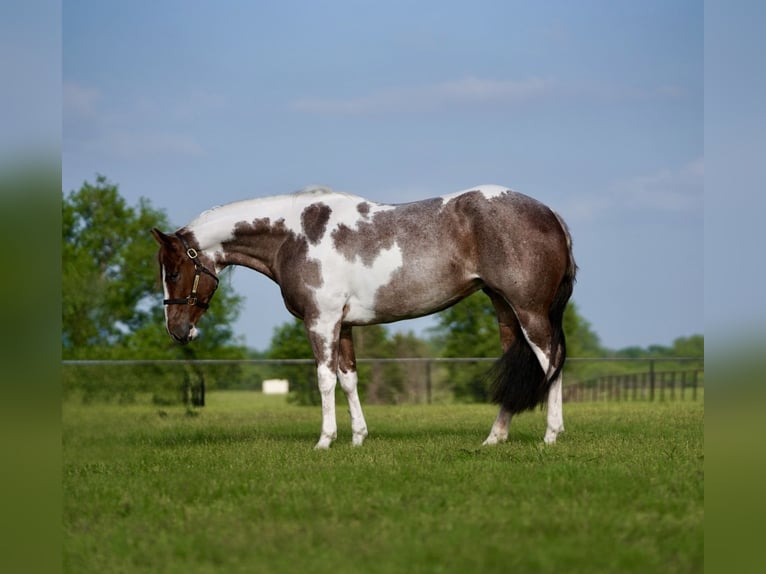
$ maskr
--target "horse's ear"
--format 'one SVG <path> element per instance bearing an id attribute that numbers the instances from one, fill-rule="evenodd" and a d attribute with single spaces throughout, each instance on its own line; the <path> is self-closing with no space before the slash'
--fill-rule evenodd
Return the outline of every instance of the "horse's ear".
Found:
<path id="1" fill-rule="evenodd" d="M 151 232 L 156 241 L 161 245 L 169 244 L 171 241 L 170 237 L 162 232 L 156 228 L 152 228 Z"/>

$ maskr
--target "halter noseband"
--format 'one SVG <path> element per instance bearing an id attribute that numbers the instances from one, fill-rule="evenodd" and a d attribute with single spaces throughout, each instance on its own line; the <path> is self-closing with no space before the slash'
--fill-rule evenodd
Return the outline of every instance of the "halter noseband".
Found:
<path id="1" fill-rule="evenodd" d="M 219 281 L 218 277 L 199 262 L 198 253 L 195 249 L 190 247 L 184 238 L 178 233 L 174 234 L 178 237 L 186 251 L 187 256 L 191 259 L 195 267 L 195 274 L 192 289 L 190 295 L 185 298 L 169 299 L 164 299 L 162 304 L 167 305 L 179 304 L 184 305 L 197 306 L 204 309 L 208 309 L 209 305 L 198 300 L 197 295 L 197 290 L 201 274 L 205 273 L 214 279 L 216 283 L 213 294 L 217 288 Z"/>

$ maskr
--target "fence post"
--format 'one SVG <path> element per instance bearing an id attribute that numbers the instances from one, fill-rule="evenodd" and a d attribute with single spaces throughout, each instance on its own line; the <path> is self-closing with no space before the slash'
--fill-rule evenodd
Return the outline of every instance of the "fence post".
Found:
<path id="1" fill-rule="evenodd" d="M 697 401 L 697 391 L 698 375 L 698 371 L 696 368 L 693 372 L 692 389 L 692 394 L 693 400 Z"/>
<path id="2" fill-rule="evenodd" d="M 649 400 L 653 402 L 655 398 L 655 361 L 651 359 L 649 366 L 649 375 L 650 391 L 650 395 Z"/>

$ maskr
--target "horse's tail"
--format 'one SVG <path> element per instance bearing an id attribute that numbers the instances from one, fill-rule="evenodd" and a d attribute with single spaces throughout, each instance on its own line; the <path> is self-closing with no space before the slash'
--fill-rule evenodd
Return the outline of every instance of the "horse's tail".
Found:
<path id="1" fill-rule="evenodd" d="M 567 265 L 548 313 L 552 331 L 551 342 L 551 365 L 555 366 L 550 378 L 546 376 L 535 353 L 522 329 L 518 328 L 514 342 L 494 365 L 489 374 L 491 385 L 490 389 L 492 401 L 501 405 L 512 414 L 532 409 L 546 400 L 552 383 L 556 380 L 563 368 L 566 357 L 566 342 L 563 327 L 563 318 L 566 307 L 573 291 L 577 268 L 573 255 L 571 238 L 568 228 L 559 215 L 554 212 L 566 236 L 567 254 Z"/>

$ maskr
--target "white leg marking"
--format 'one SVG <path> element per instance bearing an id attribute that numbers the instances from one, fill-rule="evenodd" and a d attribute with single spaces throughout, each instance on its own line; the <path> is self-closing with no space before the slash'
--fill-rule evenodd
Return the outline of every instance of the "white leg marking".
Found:
<path id="1" fill-rule="evenodd" d="M 340 371 L 338 373 L 341 386 L 347 397 L 351 420 L 352 434 L 352 444 L 360 447 L 368 434 L 366 422 L 364 417 L 357 389 L 358 376 L 356 371 L 350 371 L 346 373 Z"/>
<path id="2" fill-rule="evenodd" d="M 164 297 L 166 300 L 170 298 L 168 289 L 166 281 L 166 274 L 164 264 L 161 268 L 161 274 L 162 282 Z M 170 335 L 170 332 L 168 326 L 168 306 L 163 304 L 166 328 Z"/>
<path id="3" fill-rule="evenodd" d="M 504 442 L 507 440 L 511 416 L 510 412 L 501 406 L 492 427 L 489 435 L 482 445 L 493 445 Z"/>
<path id="4" fill-rule="evenodd" d="M 560 373 L 553 382 L 549 392 L 548 401 L 547 424 L 547 428 L 544 440 L 545 444 L 555 444 L 558 434 L 564 431 L 562 396 L 562 373 Z"/>
<path id="5" fill-rule="evenodd" d="M 317 449 L 328 449 L 337 435 L 337 426 L 335 408 L 335 397 L 336 373 L 330 370 L 328 366 L 324 364 L 320 364 L 317 370 L 318 376 L 318 384 L 321 396 L 322 404 L 322 429 L 320 437 L 315 447 Z"/>
<path id="6" fill-rule="evenodd" d="M 547 375 L 549 371 L 550 366 L 550 362 L 546 353 L 541 349 L 527 337 L 527 340 L 534 352 L 542 368 L 543 372 Z"/>

